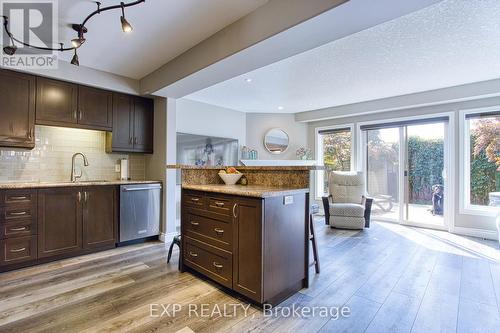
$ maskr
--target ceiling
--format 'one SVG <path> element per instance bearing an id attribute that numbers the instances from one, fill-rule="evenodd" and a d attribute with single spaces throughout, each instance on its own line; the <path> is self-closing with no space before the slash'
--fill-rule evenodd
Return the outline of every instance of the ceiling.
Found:
<path id="1" fill-rule="evenodd" d="M 500 0 L 445 0 L 437 4 L 278 62 L 220 83 L 187 96 L 188 99 L 246 112 L 270 112 L 293 113 L 407 94 L 491 79 L 500 77 Z"/>
<path id="2" fill-rule="evenodd" d="M 132 25 L 134 29 L 132 33 L 126 35 L 122 32 L 119 18 L 122 14 L 118 11 L 109 11 L 96 16 L 86 25 L 89 31 L 86 35 L 87 42 L 78 50 L 80 65 L 136 79 L 140 79 L 221 29 L 265 4 L 269 0 L 181 0 L 149 0 L 144 3 L 126 9 L 125 16 Z M 71 39 L 75 38 L 76 32 L 69 27 L 71 23 L 81 23 L 88 14 L 97 9 L 94 1 L 86 0 L 59 1 L 59 39 L 67 44 Z M 102 7 L 119 4 L 120 0 L 101 0 Z M 70 61 L 72 56 L 69 51 L 60 55 L 63 60 Z"/>

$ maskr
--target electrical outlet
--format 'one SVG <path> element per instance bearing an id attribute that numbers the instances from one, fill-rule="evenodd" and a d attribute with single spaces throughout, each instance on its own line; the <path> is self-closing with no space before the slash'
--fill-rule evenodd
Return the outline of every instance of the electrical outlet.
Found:
<path id="1" fill-rule="evenodd" d="M 115 164 L 115 172 L 120 172 L 121 171 L 121 167 L 120 164 Z"/>

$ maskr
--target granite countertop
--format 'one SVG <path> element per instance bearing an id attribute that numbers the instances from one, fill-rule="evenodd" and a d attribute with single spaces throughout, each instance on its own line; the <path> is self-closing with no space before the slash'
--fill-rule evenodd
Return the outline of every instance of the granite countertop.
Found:
<path id="1" fill-rule="evenodd" d="M 128 181 L 114 180 L 110 181 L 97 180 L 93 181 L 69 182 L 20 182 L 4 183 L 0 183 L 0 190 L 5 189 L 13 189 L 36 188 L 41 188 L 64 187 L 77 187 L 90 186 L 113 185 L 121 185 L 144 184 L 149 184 L 162 183 L 159 181 L 134 181 L 132 180 Z"/>
<path id="2" fill-rule="evenodd" d="M 181 186 L 184 189 L 220 193 L 241 196 L 263 198 L 297 194 L 300 193 L 308 193 L 310 189 L 306 188 L 280 187 L 276 187 L 260 185 L 247 185 L 249 186 L 235 185 L 213 184 L 203 185 L 185 184 Z"/>
<path id="3" fill-rule="evenodd" d="M 326 168 L 323 166 L 233 166 L 238 170 L 242 171 L 247 170 L 261 170 L 288 171 L 292 171 L 296 170 L 301 171 L 301 170 L 305 171 L 310 170 L 323 170 Z M 165 166 L 168 169 L 183 169 L 198 170 L 196 169 L 203 170 L 219 170 L 227 168 L 231 166 L 201 166 L 191 165 L 173 164 Z"/>

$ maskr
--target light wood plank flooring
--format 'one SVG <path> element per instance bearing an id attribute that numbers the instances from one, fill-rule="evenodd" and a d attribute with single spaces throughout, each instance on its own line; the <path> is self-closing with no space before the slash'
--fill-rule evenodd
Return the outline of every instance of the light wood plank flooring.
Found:
<path id="1" fill-rule="evenodd" d="M 262 312 L 242 301 L 221 291 L 216 285 L 187 273 L 180 274 L 177 270 L 178 251 L 174 253 L 172 262 L 166 265 L 166 249 L 162 243 L 151 243 L 131 246 L 6 273 L 0 274 L 0 332 L 247 332 L 500 332 L 500 252 L 495 242 L 453 235 L 447 233 L 406 227 L 385 223 L 373 223 L 372 228 L 361 232 L 336 230 L 324 226 L 322 219 L 316 219 L 316 226 L 321 264 L 321 274 L 315 275 L 311 267 L 311 285 L 279 306 L 349 306 L 351 316 L 335 320 L 331 317 L 307 317 L 264 316 Z M 209 318 L 203 317 L 202 304 L 213 315 Z M 174 316 L 170 304 L 178 304 L 178 310 Z M 169 313 L 159 316 L 163 311 L 161 303 Z"/>

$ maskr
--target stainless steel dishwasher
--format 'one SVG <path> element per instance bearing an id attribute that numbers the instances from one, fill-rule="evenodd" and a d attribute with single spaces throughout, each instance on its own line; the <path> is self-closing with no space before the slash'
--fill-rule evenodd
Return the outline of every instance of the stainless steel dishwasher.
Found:
<path id="1" fill-rule="evenodd" d="M 120 186 L 120 235 L 119 239 L 120 243 L 128 241 L 146 238 L 159 235 L 161 207 L 161 195 L 162 189 L 161 184 L 138 184 L 136 185 L 124 185 Z"/>

